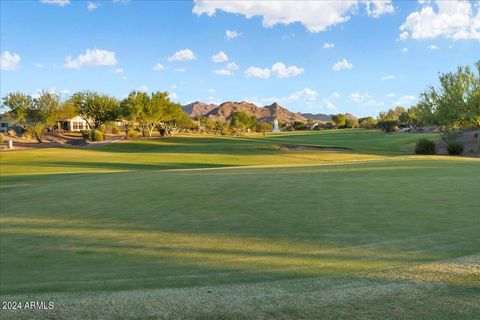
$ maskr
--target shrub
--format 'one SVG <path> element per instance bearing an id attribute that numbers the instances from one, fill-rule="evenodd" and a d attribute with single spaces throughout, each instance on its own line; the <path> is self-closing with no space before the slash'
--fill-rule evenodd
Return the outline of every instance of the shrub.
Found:
<path id="1" fill-rule="evenodd" d="M 130 139 L 134 138 L 138 136 L 139 132 L 138 132 L 134 130 L 127 130 L 126 135 L 128 139 Z"/>
<path id="2" fill-rule="evenodd" d="M 99 133 L 105 134 L 106 130 L 106 125 L 104 124 L 100 124 L 97 129 L 99 131 L 101 132 Z"/>
<path id="3" fill-rule="evenodd" d="M 464 149 L 464 145 L 460 142 L 456 141 L 452 141 L 447 144 L 447 151 L 449 155 L 458 155 L 462 154 Z"/>
<path id="4" fill-rule="evenodd" d="M 166 129 L 162 127 L 159 127 L 158 129 L 159 133 L 162 137 L 165 136 L 166 132 Z"/>
<path id="5" fill-rule="evenodd" d="M 29 140 L 31 140 L 33 137 L 31 133 L 29 132 L 24 132 L 22 135 L 22 139 Z"/>
<path id="6" fill-rule="evenodd" d="M 90 140 L 92 136 L 92 131 L 87 129 L 86 130 L 82 130 L 81 132 L 83 139 L 88 140 Z"/>
<path id="7" fill-rule="evenodd" d="M 4 136 L 1 132 L 0 134 L 0 144 L 3 144 L 4 142 Z"/>
<path id="8" fill-rule="evenodd" d="M 394 120 L 385 120 L 383 121 L 379 121 L 377 124 L 378 127 L 385 132 L 389 133 L 398 130 L 397 124 L 398 126 L 398 121 Z"/>
<path id="9" fill-rule="evenodd" d="M 104 140 L 104 136 L 102 132 L 99 130 L 93 130 L 91 134 L 91 140 L 94 141 L 102 141 Z"/>
<path id="10" fill-rule="evenodd" d="M 415 152 L 416 154 L 431 155 L 435 154 L 436 153 L 435 148 L 436 150 L 436 146 L 435 142 L 427 139 L 421 139 L 416 143 Z"/>
<path id="11" fill-rule="evenodd" d="M 114 134 L 119 134 L 120 132 L 120 128 L 117 126 L 113 126 L 111 129 L 111 133 Z"/>
<path id="12" fill-rule="evenodd" d="M 7 135 L 11 137 L 16 137 L 17 135 L 15 131 L 11 129 L 10 129 L 7 131 Z"/>

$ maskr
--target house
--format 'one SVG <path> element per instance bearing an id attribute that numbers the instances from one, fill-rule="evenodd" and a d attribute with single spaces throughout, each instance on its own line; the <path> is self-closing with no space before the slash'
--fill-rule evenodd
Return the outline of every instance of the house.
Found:
<path id="1" fill-rule="evenodd" d="M 4 115 L 0 115 L 0 132 L 3 133 L 7 133 L 9 129 L 10 130 L 14 130 L 17 134 L 19 134 L 23 132 L 23 129 L 15 123 L 15 121 L 11 117 L 6 114 L 2 114 Z"/>
<path id="2" fill-rule="evenodd" d="M 318 124 L 320 123 L 316 122 L 314 123 L 308 123 L 304 126 L 309 130 L 313 130 L 320 125 Z"/>
<path id="3" fill-rule="evenodd" d="M 87 122 L 82 118 L 79 116 L 78 116 L 68 119 L 61 120 L 56 128 L 56 129 L 60 129 L 64 131 L 67 131 L 78 132 L 82 130 L 89 129 Z"/>

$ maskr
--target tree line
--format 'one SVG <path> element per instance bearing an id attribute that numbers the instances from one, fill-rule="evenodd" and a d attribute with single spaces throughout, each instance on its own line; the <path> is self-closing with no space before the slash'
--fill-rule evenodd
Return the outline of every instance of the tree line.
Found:
<path id="1" fill-rule="evenodd" d="M 91 91 L 77 92 L 63 100 L 59 94 L 43 90 L 36 98 L 19 92 L 9 93 L 2 100 L 2 106 L 7 109 L 7 114 L 26 131 L 34 136 L 38 142 L 42 142 L 42 138 L 47 131 L 51 131 L 60 121 L 78 116 L 84 120 L 90 130 L 98 129 L 108 123 L 120 120 L 126 120 L 131 129 L 139 129 L 146 136 L 151 137 L 153 132 L 156 128 L 168 132 L 177 127 L 192 127 L 192 121 L 179 104 L 172 102 L 168 97 L 168 92 L 154 92 L 150 94 L 139 91 L 133 91 L 121 101 L 111 96 Z"/>

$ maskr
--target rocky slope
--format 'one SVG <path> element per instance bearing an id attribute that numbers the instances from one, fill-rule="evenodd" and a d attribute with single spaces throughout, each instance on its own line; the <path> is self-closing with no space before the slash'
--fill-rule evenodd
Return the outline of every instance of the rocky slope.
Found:
<path id="1" fill-rule="evenodd" d="M 276 103 L 268 106 L 260 107 L 254 104 L 245 101 L 237 102 L 228 101 L 217 106 L 213 104 L 208 104 L 197 102 L 184 106 L 184 110 L 192 117 L 196 117 L 198 115 L 203 115 L 217 120 L 228 121 L 234 112 L 244 112 L 251 116 L 254 115 L 259 121 L 268 122 L 272 122 L 276 117 L 281 123 L 290 124 L 296 121 L 306 122 L 309 120 L 298 113 L 294 113 Z"/>

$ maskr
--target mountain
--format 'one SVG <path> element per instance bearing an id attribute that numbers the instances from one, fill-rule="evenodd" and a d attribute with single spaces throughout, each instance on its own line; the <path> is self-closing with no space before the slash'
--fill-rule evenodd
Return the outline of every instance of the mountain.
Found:
<path id="1" fill-rule="evenodd" d="M 183 106 L 183 110 L 191 117 L 196 117 L 200 115 L 204 115 L 208 113 L 210 111 L 218 107 L 216 104 L 207 104 L 197 101 Z"/>
<path id="2" fill-rule="evenodd" d="M 306 118 L 308 119 L 320 121 L 325 122 L 331 122 L 333 114 L 331 115 L 323 114 L 319 113 L 319 114 L 306 113 L 302 113 L 301 115 Z M 353 115 L 349 113 L 347 113 L 345 114 L 346 118 L 357 120 L 359 119 Z"/>
<path id="3" fill-rule="evenodd" d="M 302 113 L 301 115 L 306 118 L 308 119 L 320 121 L 326 122 L 330 122 L 331 121 L 331 117 L 332 115 L 323 114 L 321 113 L 317 114 L 307 113 Z"/>
<path id="4" fill-rule="evenodd" d="M 241 102 L 235 102 L 229 101 L 223 103 L 209 111 L 205 115 L 216 120 L 228 121 L 234 112 L 244 112 L 251 116 L 254 115 L 259 121 L 266 122 L 272 122 L 276 117 L 279 122 L 290 124 L 296 121 L 306 122 L 308 120 L 298 113 L 294 113 L 276 103 L 268 106 L 260 107 L 252 103 L 243 101 Z"/>

